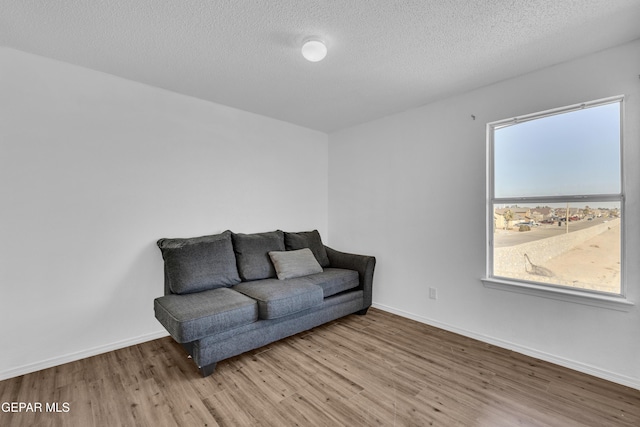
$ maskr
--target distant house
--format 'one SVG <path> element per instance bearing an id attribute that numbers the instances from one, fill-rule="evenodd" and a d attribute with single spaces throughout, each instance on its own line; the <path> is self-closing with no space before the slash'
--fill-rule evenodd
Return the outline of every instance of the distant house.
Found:
<path id="1" fill-rule="evenodd" d="M 512 208 L 500 208 L 494 210 L 494 228 L 499 229 L 512 228 L 516 224 L 529 221 L 532 219 L 531 212 L 530 208 L 523 208 L 516 207 Z M 509 210 L 512 214 L 510 220 L 508 215 Z"/>
<path id="2" fill-rule="evenodd" d="M 574 217 L 583 218 L 584 216 L 584 210 L 581 208 L 571 208 L 570 206 L 568 214 L 569 217 Z M 565 208 L 557 208 L 556 211 L 556 217 L 560 219 L 568 217 L 567 216 L 567 209 Z"/>
<path id="3" fill-rule="evenodd" d="M 556 209 L 547 206 L 543 207 L 537 207 L 531 210 L 531 216 L 535 221 L 540 222 L 547 220 L 550 220 L 556 216 Z"/>

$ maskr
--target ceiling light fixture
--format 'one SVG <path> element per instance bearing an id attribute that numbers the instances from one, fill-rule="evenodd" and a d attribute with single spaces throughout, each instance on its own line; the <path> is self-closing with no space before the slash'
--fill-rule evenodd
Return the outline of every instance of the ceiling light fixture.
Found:
<path id="1" fill-rule="evenodd" d="M 320 61 L 326 57 L 327 53 L 327 48 L 325 44 L 320 40 L 315 38 L 306 40 L 303 45 L 301 50 L 304 58 L 311 62 L 316 62 Z"/>

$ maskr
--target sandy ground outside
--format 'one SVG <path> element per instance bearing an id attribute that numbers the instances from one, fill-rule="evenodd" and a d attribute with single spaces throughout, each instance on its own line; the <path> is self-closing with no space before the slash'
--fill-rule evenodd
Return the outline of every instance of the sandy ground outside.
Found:
<path id="1" fill-rule="evenodd" d="M 621 289 L 620 270 L 621 272 L 620 226 L 619 222 L 602 233 L 587 240 L 558 256 L 536 266 L 531 265 L 526 269 L 530 272 L 523 272 L 519 274 L 509 274 L 508 277 L 544 283 L 557 284 L 565 286 L 618 294 Z"/>
<path id="2" fill-rule="evenodd" d="M 568 286 L 614 293 L 620 293 L 621 250 L 620 245 L 620 223 L 602 233 L 586 241 L 563 254 L 546 262 L 541 266 L 553 272 L 556 283 Z"/>

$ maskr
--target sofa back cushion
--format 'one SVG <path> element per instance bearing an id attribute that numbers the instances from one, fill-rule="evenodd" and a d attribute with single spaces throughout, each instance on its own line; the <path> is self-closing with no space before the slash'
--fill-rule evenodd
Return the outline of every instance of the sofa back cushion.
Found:
<path id="1" fill-rule="evenodd" d="M 239 275 L 242 281 L 258 280 L 276 277 L 276 272 L 268 254 L 271 251 L 285 251 L 284 236 L 284 232 L 278 230 L 271 232 L 247 234 L 237 233 L 232 234 L 233 245 L 235 253 Z"/>
<path id="2" fill-rule="evenodd" d="M 309 248 L 316 258 L 321 267 L 328 267 L 330 263 L 326 251 L 325 247 L 317 230 L 301 232 L 285 232 L 285 245 L 287 250 L 296 250 L 305 248 Z"/>
<path id="3" fill-rule="evenodd" d="M 184 294 L 230 286 L 240 283 L 230 231 L 226 231 L 221 234 L 191 238 L 159 239 L 157 244 L 161 251 L 164 260 L 165 274 L 165 279 L 171 292 L 177 294 Z"/>

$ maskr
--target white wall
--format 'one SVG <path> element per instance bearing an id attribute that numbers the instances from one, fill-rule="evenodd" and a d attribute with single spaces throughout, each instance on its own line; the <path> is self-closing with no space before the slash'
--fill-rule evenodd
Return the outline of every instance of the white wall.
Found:
<path id="1" fill-rule="evenodd" d="M 327 135 L 292 125 L 10 49 L 0 48 L 0 325 L 0 380 L 166 334 L 153 315 L 153 299 L 163 293 L 162 259 L 155 242 L 160 237 L 184 237 L 215 233 L 228 229 L 240 232 L 319 229 L 324 238 L 327 232 Z"/>
<path id="2" fill-rule="evenodd" d="M 637 164 L 640 157 L 640 40 L 613 49 L 329 135 L 329 240 L 336 247 L 377 256 L 373 300 L 378 307 L 635 387 L 640 388 L 640 240 L 640 176 Z M 624 140 L 627 204 L 626 263 L 628 297 L 637 304 L 626 312 L 486 288 L 479 279 L 485 275 L 485 151 L 486 122 L 621 94 L 627 95 Z M 438 300 L 428 299 L 428 287 L 438 288 Z"/>

